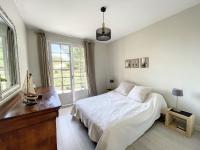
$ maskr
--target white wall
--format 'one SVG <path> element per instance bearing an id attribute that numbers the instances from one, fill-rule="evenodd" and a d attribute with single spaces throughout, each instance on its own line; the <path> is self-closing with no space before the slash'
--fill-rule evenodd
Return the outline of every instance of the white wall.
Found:
<path id="1" fill-rule="evenodd" d="M 108 45 L 109 57 L 110 65 L 109 70 L 109 77 L 112 78 L 112 77 L 118 81 L 127 80 L 133 81 L 139 84 L 145 85 L 153 87 L 157 91 L 161 92 L 166 99 L 169 105 L 175 106 L 175 97 L 171 96 L 171 92 L 172 88 L 178 88 L 183 89 L 184 93 L 184 97 L 181 98 L 179 102 L 179 108 L 189 111 L 195 114 L 197 123 L 196 126 L 200 127 L 200 5 L 195 7 L 178 14 L 130 35 L 112 43 Z M 138 69 L 125 69 L 125 59 L 138 58 L 143 57 L 150 57 L 150 67 L 145 69 L 140 68 Z"/>
<path id="2" fill-rule="evenodd" d="M 19 58 L 19 62 L 20 74 L 21 84 L 23 84 L 26 75 L 26 71 L 28 68 L 27 51 L 26 30 L 25 25 L 21 17 L 18 12 L 14 2 L 13 0 L 0 0 L 0 5 L 2 8 L 6 13 L 10 19 L 11 19 L 15 26 L 17 34 L 18 52 Z"/>

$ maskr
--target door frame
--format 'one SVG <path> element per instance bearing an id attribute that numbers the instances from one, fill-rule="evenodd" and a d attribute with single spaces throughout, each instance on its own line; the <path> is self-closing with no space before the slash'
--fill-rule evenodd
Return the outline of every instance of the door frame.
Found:
<path id="1" fill-rule="evenodd" d="M 75 90 L 74 83 L 75 85 L 74 78 L 74 71 L 73 62 L 72 58 L 73 60 L 72 51 L 72 47 L 81 47 L 83 46 L 79 44 L 75 44 L 66 42 L 61 42 L 52 40 L 48 40 L 47 43 L 47 48 L 49 52 L 49 60 L 51 61 L 49 66 L 50 70 L 50 80 L 52 87 L 53 85 L 53 73 L 52 69 L 53 71 L 52 55 L 51 44 L 54 44 L 52 43 L 61 45 L 64 44 L 62 45 L 67 45 L 69 46 L 70 62 L 70 80 L 71 88 L 72 100 L 72 104 L 76 101 Z M 65 93 L 59 93 L 62 94 L 67 94 Z"/>
<path id="2" fill-rule="evenodd" d="M 70 71 L 69 69 L 70 73 L 70 82 L 71 92 L 70 92 L 72 95 L 72 103 L 73 105 L 75 95 L 74 92 L 74 88 L 73 81 L 74 83 L 73 79 L 74 81 L 73 76 L 73 71 L 72 62 L 73 64 L 71 50 L 72 45 L 68 43 L 63 42 L 51 41 L 47 41 L 47 45 L 49 46 L 47 46 L 49 53 L 49 58 L 50 64 L 49 62 L 50 74 L 50 81 L 52 86 L 54 85 L 53 76 L 53 68 L 52 53 L 51 44 L 67 45 L 69 48 L 69 53 Z M 66 93 L 58 93 L 58 95 L 62 95 L 63 96 L 64 94 L 68 94 Z M 68 105 L 67 103 L 66 105 Z M 69 105 L 71 105 L 70 103 Z"/>

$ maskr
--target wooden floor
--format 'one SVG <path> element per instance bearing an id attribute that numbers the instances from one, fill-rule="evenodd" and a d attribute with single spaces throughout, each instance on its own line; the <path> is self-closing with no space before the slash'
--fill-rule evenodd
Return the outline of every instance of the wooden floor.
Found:
<path id="1" fill-rule="evenodd" d="M 126 150 L 200 150 L 200 132 L 195 131 L 192 137 L 188 138 L 176 132 L 171 130 L 164 127 L 163 123 L 160 122 L 156 122 L 151 129 L 150 129 L 139 139 L 134 143 L 127 148 Z M 69 108 L 64 108 L 60 109 L 59 116 L 57 120 L 57 140 L 58 150 L 94 150 L 96 145 L 96 144 L 92 142 L 89 138 L 87 133 L 87 129 L 77 120 L 73 118 L 72 117 L 69 113 L 71 107 L 67 107 Z"/>

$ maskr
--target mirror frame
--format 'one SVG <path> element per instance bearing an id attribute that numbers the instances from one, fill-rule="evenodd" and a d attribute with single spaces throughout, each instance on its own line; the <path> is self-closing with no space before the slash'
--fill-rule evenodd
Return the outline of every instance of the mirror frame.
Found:
<path id="1" fill-rule="evenodd" d="M 17 84 L 16 84 L 12 86 L 11 86 L 3 91 L 0 91 L 0 103 L 12 96 L 21 88 L 20 78 L 19 61 L 18 52 L 17 37 L 17 33 L 14 25 L 10 18 L 9 18 L 4 10 L 0 7 L 0 16 L 9 27 L 12 28 L 12 29 L 14 33 L 14 39 L 15 55 L 16 62 L 17 66 L 16 64 L 17 69 L 16 67 L 17 73 Z"/>

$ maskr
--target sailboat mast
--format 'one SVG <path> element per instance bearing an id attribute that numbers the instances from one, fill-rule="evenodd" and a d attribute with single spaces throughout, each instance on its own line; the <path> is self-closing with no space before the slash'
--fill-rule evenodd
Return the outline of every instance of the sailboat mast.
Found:
<path id="1" fill-rule="evenodd" d="M 27 72 L 27 76 L 26 74 L 27 82 L 27 88 L 26 86 L 27 90 L 27 95 L 29 91 L 29 84 L 28 86 L 29 81 L 27 80 L 29 80 L 28 73 L 28 69 Z"/>

